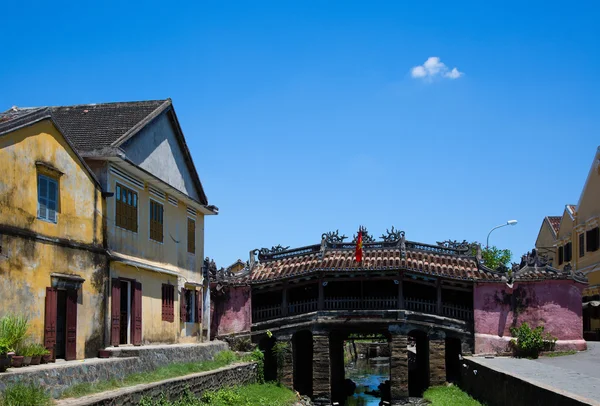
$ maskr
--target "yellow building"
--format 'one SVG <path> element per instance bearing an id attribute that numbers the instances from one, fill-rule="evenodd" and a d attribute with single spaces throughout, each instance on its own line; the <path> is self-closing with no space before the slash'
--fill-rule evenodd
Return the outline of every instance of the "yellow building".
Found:
<path id="1" fill-rule="evenodd" d="M 103 241 L 103 201 L 100 184 L 84 161 L 58 127 L 50 109 L 33 108 L 29 109 L 13 109 L 0 114 L 0 226 L 0 314 L 13 313 L 27 316 L 30 323 L 29 332 L 33 341 L 44 344 L 53 351 L 54 357 L 70 360 L 97 356 L 97 351 L 104 346 L 105 295 L 108 282 L 107 275 L 108 267 Z"/>
<path id="2" fill-rule="evenodd" d="M 547 257 L 550 264 L 554 263 L 554 259 L 556 251 L 556 242 L 560 225 L 561 217 L 559 216 L 546 216 L 543 221 L 535 244 L 536 249 L 538 253 Z"/>
<path id="3" fill-rule="evenodd" d="M 596 151 L 584 186 L 579 198 L 577 205 L 567 205 L 561 219 L 556 239 L 555 259 L 553 263 L 554 267 L 560 269 L 571 267 L 574 271 L 581 272 L 588 278 L 589 286 L 583 291 L 583 308 L 584 330 L 587 334 L 587 339 L 600 339 L 600 230 L 599 226 L 600 212 L 600 146 Z"/>
<path id="4" fill-rule="evenodd" d="M 218 214 L 218 208 L 209 205 L 171 101 L 171 99 L 146 101 L 51 107 L 52 116 L 64 134 L 94 173 L 104 193 L 104 222 L 105 244 L 109 265 L 106 274 L 108 288 L 104 318 L 94 320 L 99 324 L 103 323 L 105 345 L 137 345 L 155 343 L 198 342 L 209 336 L 210 299 L 207 279 L 203 276 L 204 236 L 204 216 Z"/>

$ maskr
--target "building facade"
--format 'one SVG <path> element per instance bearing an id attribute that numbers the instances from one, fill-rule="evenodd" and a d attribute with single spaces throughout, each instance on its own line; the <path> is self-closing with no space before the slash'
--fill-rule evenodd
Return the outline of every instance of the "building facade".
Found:
<path id="1" fill-rule="evenodd" d="M 98 342 L 105 346 L 132 345 L 159 343 L 198 342 L 209 338 L 210 314 L 208 279 L 204 277 L 204 217 L 218 214 L 218 208 L 209 205 L 171 101 L 167 100 L 64 106 L 33 109 L 12 108 L 12 114 L 23 114 L 30 110 L 45 110 L 77 156 L 82 158 L 85 168 L 90 171 L 99 191 L 95 201 L 101 214 L 95 229 L 101 238 L 101 254 L 106 262 L 102 282 L 102 317 L 89 317 L 89 321 L 99 325 Z M 68 192 L 79 198 L 87 191 L 71 184 Z"/>
<path id="2" fill-rule="evenodd" d="M 97 356 L 97 351 L 104 347 L 104 328 L 108 264 L 104 247 L 104 208 L 101 186 L 91 170 L 61 131 L 49 109 L 17 109 L 0 114 L 0 242 L 0 315 L 12 313 L 28 317 L 30 339 L 49 348 L 54 358 L 70 360 Z"/>
<path id="3" fill-rule="evenodd" d="M 587 277 L 589 284 L 583 291 L 583 309 L 584 315 L 583 326 L 587 340 L 600 340 L 600 198 L 600 147 L 596 151 L 585 183 L 577 204 L 573 205 L 566 205 L 557 233 L 553 266 L 561 270 L 570 269 L 583 274 Z"/>

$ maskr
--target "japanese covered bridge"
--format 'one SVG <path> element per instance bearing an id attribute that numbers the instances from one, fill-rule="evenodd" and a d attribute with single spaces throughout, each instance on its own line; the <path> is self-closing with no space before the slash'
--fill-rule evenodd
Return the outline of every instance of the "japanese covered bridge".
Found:
<path id="1" fill-rule="evenodd" d="M 249 335 L 265 352 L 266 378 L 274 378 L 279 366 L 284 383 L 322 404 L 345 399 L 344 380 L 343 343 L 350 335 L 375 334 L 386 337 L 390 348 L 390 390 L 386 397 L 393 399 L 420 394 L 427 386 L 440 384 L 460 374 L 459 354 L 504 352 L 508 349 L 511 328 L 525 321 L 535 325 L 545 323 L 546 330 L 558 338 L 560 348 L 586 348 L 582 339 L 581 292 L 586 282 L 583 276 L 554 269 L 533 251 L 510 269 L 491 270 L 482 264 L 479 246 L 449 240 L 432 245 L 405 240 L 405 232 L 391 229 L 377 241 L 365 231 L 363 235 L 363 261 L 357 263 L 353 254 L 357 243 L 348 241 L 336 231 L 323 234 L 321 244 L 292 249 L 282 246 L 251 251 L 250 259 L 239 273 L 229 270 L 212 271 L 212 336 Z M 277 341 L 288 343 L 279 365 L 271 350 Z M 416 343 L 416 366 L 409 371 L 409 343 Z"/>

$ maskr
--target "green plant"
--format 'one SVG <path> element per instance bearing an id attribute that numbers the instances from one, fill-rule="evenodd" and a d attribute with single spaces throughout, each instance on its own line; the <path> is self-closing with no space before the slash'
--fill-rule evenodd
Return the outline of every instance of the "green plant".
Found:
<path id="1" fill-rule="evenodd" d="M 32 344 L 28 346 L 28 350 L 29 354 L 28 356 L 32 356 L 34 357 L 38 356 L 42 356 L 50 354 L 50 351 L 46 349 L 43 345 L 36 343 L 37 344 Z"/>
<path id="2" fill-rule="evenodd" d="M 277 371 L 278 369 L 277 378 L 278 382 L 281 383 L 283 376 L 283 369 L 285 362 L 286 364 L 286 359 L 290 350 L 288 342 L 280 342 L 275 343 L 272 349 L 272 352 L 276 359 L 277 363 Z"/>
<path id="3" fill-rule="evenodd" d="M 23 316 L 10 315 L 6 315 L 0 319 L 0 340 L 4 340 L 10 348 L 16 349 L 23 341 L 27 337 L 28 325 L 29 325 L 27 317 Z"/>
<path id="4" fill-rule="evenodd" d="M 554 348 L 556 338 L 547 333 L 544 336 L 544 326 L 539 326 L 533 329 L 531 329 L 527 322 L 516 328 L 511 328 L 511 333 L 514 338 L 510 341 L 518 357 L 538 358 L 540 352 L 548 348 Z"/>
<path id="5" fill-rule="evenodd" d="M 3 355 L 8 353 L 9 352 L 13 351 L 13 349 L 9 346 L 5 340 L 0 340 L 0 355 Z"/>
<path id="6" fill-rule="evenodd" d="M 40 387 L 32 385 L 15 384 L 11 386 L 7 386 L 0 398 L 0 405 L 5 406 L 46 406 L 52 404 L 51 397 Z"/>
<path id="7" fill-rule="evenodd" d="M 242 360 L 248 362 L 253 361 L 251 362 L 256 362 L 257 366 L 257 382 L 264 383 L 264 353 L 257 348 L 255 348 L 251 353 L 244 356 Z"/>

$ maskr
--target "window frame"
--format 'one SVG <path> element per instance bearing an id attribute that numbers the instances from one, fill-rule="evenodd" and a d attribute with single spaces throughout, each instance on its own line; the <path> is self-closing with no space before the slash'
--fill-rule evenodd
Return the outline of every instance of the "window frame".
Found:
<path id="1" fill-rule="evenodd" d="M 600 247 L 600 230 L 598 226 L 595 227 L 586 231 L 586 251 L 589 252 L 593 252 L 597 251 Z"/>
<path id="2" fill-rule="evenodd" d="M 559 246 L 558 249 L 558 265 L 562 265 L 564 261 L 564 248 L 563 246 Z"/>
<path id="3" fill-rule="evenodd" d="M 174 304 L 175 292 L 175 286 L 171 284 L 162 284 L 162 296 L 161 300 L 162 306 L 162 321 L 174 322 L 174 316 L 175 308 Z"/>
<path id="4" fill-rule="evenodd" d="M 159 202 L 154 199 L 150 198 L 149 201 L 149 238 L 153 241 L 162 244 L 164 241 L 164 204 Z M 153 219 L 153 206 L 160 208 L 160 213 L 159 220 Z M 161 232 L 157 236 L 158 230 L 159 227 Z"/>
<path id="5" fill-rule="evenodd" d="M 125 186 L 121 183 L 115 181 L 115 226 L 121 229 L 129 231 L 137 234 L 139 229 L 139 211 L 140 201 L 138 192 L 127 186 Z M 135 216 L 129 216 L 125 213 L 119 213 L 119 207 L 126 207 L 124 210 L 128 208 L 135 211 Z M 123 196 L 123 192 L 126 192 L 126 196 L 130 193 L 132 197 L 131 200 L 133 204 L 131 204 L 126 201 L 122 201 L 121 196 Z M 127 220 L 134 222 L 131 228 L 128 227 Z M 121 224 L 119 223 L 121 218 Z"/>
<path id="6" fill-rule="evenodd" d="M 59 180 L 46 174 L 37 172 L 37 219 L 53 224 L 57 224 L 58 220 L 59 206 L 60 197 L 59 192 Z M 55 198 L 53 202 L 54 204 L 54 221 L 49 216 L 49 203 L 51 202 L 50 197 L 50 185 L 54 184 L 55 190 Z M 46 183 L 46 196 L 44 197 L 41 196 L 41 182 L 42 178 Z M 45 207 L 46 215 L 44 216 L 41 215 L 41 205 L 40 200 L 42 199 L 46 201 Z"/>
<path id="7" fill-rule="evenodd" d="M 186 312 L 185 323 L 196 323 L 196 317 L 197 319 L 196 310 L 196 289 L 191 289 L 185 288 L 185 294 L 184 298 L 185 302 Z"/>
<path id="8" fill-rule="evenodd" d="M 189 217 L 187 217 L 187 250 L 188 254 L 195 255 L 196 251 L 196 219 Z M 190 239 L 190 224 L 193 223 L 193 232 L 191 233 L 192 239 Z"/>
<path id="9" fill-rule="evenodd" d="M 565 244 L 564 249 L 564 262 L 570 262 L 572 259 L 572 242 L 569 242 Z"/>
<path id="10" fill-rule="evenodd" d="M 583 233 L 579 233 L 578 237 L 579 251 L 579 256 L 580 258 L 585 256 L 585 233 L 581 232 Z"/>

